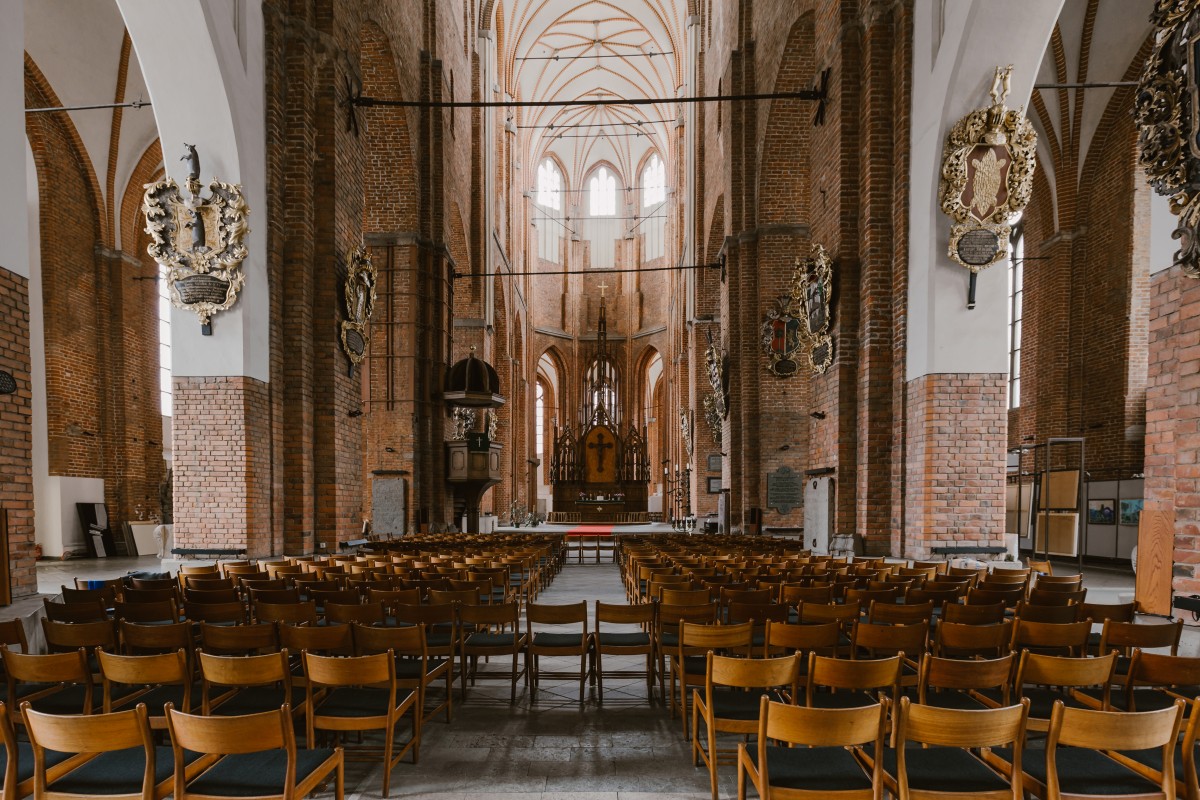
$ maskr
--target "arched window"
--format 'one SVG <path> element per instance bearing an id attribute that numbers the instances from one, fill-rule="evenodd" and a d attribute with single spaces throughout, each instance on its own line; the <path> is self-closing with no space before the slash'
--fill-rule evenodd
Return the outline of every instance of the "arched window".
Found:
<path id="1" fill-rule="evenodd" d="M 547 158 L 539 165 L 537 175 L 537 203 L 546 208 L 561 210 L 562 204 L 561 198 L 562 182 L 562 174 L 552 159 Z"/>
<path id="2" fill-rule="evenodd" d="M 160 268 L 160 277 L 158 281 L 158 313 L 160 385 L 160 411 L 163 416 L 172 416 L 172 391 L 171 324 L 171 304 L 165 268 Z"/>
<path id="3" fill-rule="evenodd" d="M 589 182 L 590 214 L 594 216 L 614 216 L 616 212 L 616 178 L 602 165 Z"/>
<path id="4" fill-rule="evenodd" d="M 587 373 L 587 384 L 589 395 L 588 414 L 589 418 L 598 408 L 604 408 L 610 420 L 615 424 L 620 422 L 620 409 L 618 403 L 618 386 L 616 370 L 611 361 L 604 359 L 593 362 Z"/>
<path id="5" fill-rule="evenodd" d="M 1008 340 L 1009 347 L 1008 408 L 1013 409 L 1020 407 L 1022 329 L 1024 240 L 1022 224 L 1018 224 L 1013 227 L 1010 242 L 1010 259 L 1008 271 Z"/>
<path id="6" fill-rule="evenodd" d="M 536 383 L 535 412 L 535 428 L 536 456 L 539 460 L 543 459 L 544 450 L 545 398 L 545 387 L 540 379 Z"/>
<path id="7" fill-rule="evenodd" d="M 643 209 L 666 201 L 666 184 L 665 167 L 660 157 L 656 153 L 651 158 L 644 169 L 641 177 L 642 195 L 642 203 Z"/>

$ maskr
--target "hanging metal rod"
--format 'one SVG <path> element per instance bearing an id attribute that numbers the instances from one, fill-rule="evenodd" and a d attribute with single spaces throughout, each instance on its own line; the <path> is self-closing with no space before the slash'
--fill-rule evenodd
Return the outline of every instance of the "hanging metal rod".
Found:
<path id="1" fill-rule="evenodd" d="M 712 102 L 740 102 L 770 100 L 798 100 L 821 101 L 826 100 L 826 92 L 814 89 L 791 92 L 763 93 L 732 95 L 715 95 L 668 98 L 628 98 L 558 100 L 464 101 L 393 100 L 363 96 L 356 96 L 350 99 L 350 105 L 362 107 L 464 108 L 537 108 L 583 106 L 634 106 L 678 103 L 682 104 Z"/>
<path id="2" fill-rule="evenodd" d="M 694 264 L 657 267 L 611 269 L 566 270 L 554 271 L 535 271 L 513 272 L 504 271 L 490 274 L 483 272 L 456 272 L 454 278 L 490 277 L 494 275 L 510 276 L 517 277 L 547 275 L 597 275 L 602 277 L 608 274 L 671 271 L 680 271 L 698 269 L 714 269 L 719 268 L 721 264 Z"/>
<path id="3" fill-rule="evenodd" d="M 535 61 L 544 60 L 551 61 L 587 59 L 596 58 L 614 58 L 647 57 L 652 58 L 658 56 L 673 55 L 675 51 L 666 51 L 662 52 L 654 51 L 646 52 L 638 51 L 627 54 L 600 54 L 560 56 L 562 55 L 516 57 L 515 61 Z M 620 45 L 615 46 L 633 46 L 631 45 Z M 591 47 L 595 45 L 583 45 Z"/>
<path id="4" fill-rule="evenodd" d="M 629 187 L 618 187 L 618 191 L 625 191 L 656 190 L 661 189 L 668 192 L 674 191 L 672 187 L 656 186 L 633 186 Z M 580 188 L 576 189 L 563 189 L 553 190 L 549 193 L 568 194 L 584 193 L 592 191 L 587 188 Z M 527 194 L 536 194 L 539 190 L 536 188 L 531 188 L 526 191 Z"/>
<path id="5" fill-rule="evenodd" d="M 152 105 L 151 101 L 145 101 L 139 100 L 134 102 L 75 106 L 49 107 L 29 108 L 25 109 L 25 113 L 40 113 L 107 109 L 128 108 L 138 109 Z"/>
<path id="6" fill-rule="evenodd" d="M 1082 89 L 1105 88 L 1118 88 L 1133 87 L 1138 85 L 1138 81 L 1118 81 L 1114 82 L 1094 82 L 1072 83 L 1057 83 L 1035 84 L 1033 89 Z"/>
<path id="7" fill-rule="evenodd" d="M 570 134 L 558 133 L 546 136 L 545 139 L 550 140 L 556 140 L 566 138 L 632 138 L 649 137 L 655 135 L 654 132 L 648 131 L 614 132 L 606 133 L 602 132 L 590 134 Z"/>
<path id="8" fill-rule="evenodd" d="M 569 216 L 562 218 L 568 221 L 583 221 L 590 220 L 603 221 L 616 220 L 627 221 L 651 219 L 666 219 L 666 216 L 648 216 L 633 215 L 631 216 L 597 216 L 577 217 L 573 218 Z M 551 217 L 533 217 L 530 221 L 551 220 L 561 223 L 561 220 Z"/>
<path id="9" fill-rule="evenodd" d="M 621 126 L 639 126 L 662 123 L 676 123 L 677 119 L 670 119 L 637 120 L 625 121 L 613 121 L 602 123 L 587 123 L 530 125 L 517 125 L 517 129 L 543 129 L 550 130 L 580 128 L 589 128 L 610 126 L 614 127 Z"/>

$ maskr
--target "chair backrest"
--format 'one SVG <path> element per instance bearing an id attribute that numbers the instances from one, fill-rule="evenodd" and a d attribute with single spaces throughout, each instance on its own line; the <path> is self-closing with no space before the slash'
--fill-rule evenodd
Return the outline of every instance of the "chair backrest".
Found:
<path id="1" fill-rule="evenodd" d="M 1025 602 L 1019 602 L 1015 610 L 1015 616 L 1027 622 L 1063 624 L 1075 622 L 1080 619 L 1079 614 L 1080 606 L 1076 604 L 1054 605 L 1032 605 Z"/>
<path id="2" fill-rule="evenodd" d="M 836 653 L 840 642 L 840 625 L 836 622 L 812 624 L 792 624 L 775 622 L 768 620 L 765 631 L 764 642 L 764 657 L 780 651 L 802 653 L 806 665 L 808 652 Z"/>
<path id="3" fill-rule="evenodd" d="M 299 591 L 295 587 L 265 588 L 250 587 L 249 592 L 252 603 L 264 602 L 282 604 L 296 604 L 300 603 Z"/>
<path id="4" fill-rule="evenodd" d="M 220 588 L 202 589 L 189 587 L 184 590 L 184 599 L 189 602 L 210 604 L 219 603 L 229 603 L 240 602 L 241 598 L 236 589 L 232 588 Z"/>
<path id="5" fill-rule="evenodd" d="M 277 651 L 280 645 L 275 623 L 261 623 L 231 626 L 216 625 L 205 622 L 200 624 L 200 637 L 201 645 L 209 654 L 257 654 Z"/>
<path id="6" fill-rule="evenodd" d="M 667 585 L 663 585 L 657 590 L 657 595 L 651 594 L 651 599 L 656 599 L 667 605 L 695 605 L 711 602 L 711 592 L 706 588 L 691 589 L 673 588 Z"/>
<path id="7" fill-rule="evenodd" d="M 395 685 L 395 669 L 394 654 L 390 651 L 382 653 L 347 657 L 335 657 L 323 656 L 307 652 L 303 653 L 304 669 L 310 693 L 316 686 L 344 686 L 389 683 L 394 691 Z M 382 713 L 386 713 L 387 709 L 381 709 Z"/>
<path id="8" fill-rule="evenodd" d="M 1200 657 L 1191 657 L 1144 652 L 1135 648 L 1129 665 L 1126 692 L 1131 701 L 1136 699 L 1136 686 L 1194 686 L 1200 683 Z"/>
<path id="9" fill-rule="evenodd" d="M 294 761 L 295 755 L 294 729 L 289 705 L 282 706 L 279 710 L 238 716 L 203 716 L 184 713 L 169 705 L 166 710 L 169 730 L 177 762 L 183 764 L 183 751 L 219 755 L 241 754 L 282 749 L 288 750 L 290 761 Z M 286 773 L 290 782 L 294 780 L 295 768 L 290 762 Z M 281 787 L 281 795 L 288 796 Z"/>
<path id="10" fill-rule="evenodd" d="M 107 610 L 104 603 L 98 600 L 94 600 L 75 603 L 62 603 L 53 601 L 48 598 L 42 598 L 47 620 L 71 623 L 79 623 L 108 620 Z"/>
<path id="11" fill-rule="evenodd" d="M 281 603 L 269 602 L 265 601 L 255 601 L 253 608 L 253 615 L 258 622 L 281 623 L 292 625 L 313 624 L 317 623 L 317 613 L 315 601 Z"/>
<path id="12" fill-rule="evenodd" d="M 173 652 L 181 648 L 190 653 L 194 645 L 194 626 L 192 622 L 186 621 L 167 624 L 143 624 L 124 620 L 119 623 L 120 639 L 127 654 Z"/>
<path id="13" fill-rule="evenodd" d="M 102 647 L 112 651 L 117 650 L 117 632 L 116 623 L 110 620 L 77 623 L 61 622 L 43 619 L 42 626 L 48 649 L 52 652 L 69 652 L 81 647 L 90 648 Z"/>
<path id="14" fill-rule="evenodd" d="M 801 666 L 801 658 L 799 654 L 777 657 L 755 658 L 742 658 L 716 655 L 710 650 L 706 655 L 706 695 L 711 708 L 715 686 L 749 689 L 785 688 L 791 698 L 797 698 Z"/>
<path id="15" fill-rule="evenodd" d="M 18 617 L 0 622 L 0 645 L 11 647 L 15 645 L 19 647 L 21 652 L 28 652 L 28 646 L 27 636 L 23 623 Z"/>
<path id="16" fill-rule="evenodd" d="M 290 671 L 288 667 L 288 650 L 282 650 L 278 653 L 246 656 L 227 656 L 215 655 L 202 651 L 198 652 L 201 674 L 206 684 L 214 684 L 224 686 L 257 686 L 282 682 L 290 688 Z"/>
<path id="17" fill-rule="evenodd" d="M 364 624 L 382 624 L 385 616 L 383 606 L 380 602 L 365 604 L 350 604 L 328 603 L 325 607 L 325 617 L 327 624 L 358 622 Z"/>
<path id="18" fill-rule="evenodd" d="M 184 613 L 187 618 L 199 622 L 226 622 L 241 623 L 245 621 L 246 609 L 240 601 L 209 603 L 184 600 Z"/>
<path id="19" fill-rule="evenodd" d="M 1184 622 L 1180 619 L 1172 622 L 1140 624 L 1110 620 L 1104 622 L 1100 643 L 1100 652 L 1105 653 L 1115 649 L 1125 655 L 1131 655 L 1133 648 L 1148 649 L 1169 648 L 1171 655 L 1177 655 Z"/>
<path id="20" fill-rule="evenodd" d="M 433 604 L 447 604 L 474 605 L 479 604 L 480 600 L 479 591 L 472 589 L 431 589 L 428 595 L 428 603 Z"/>
<path id="21" fill-rule="evenodd" d="M 805 585 L 790 583 L 782 584 L 780 602 L 790 605 L 797 605 L 801 603 L 822 604 L 827 605 L 833 603 L 832 586 L 828 584 L 822 585 Z"/>
<path id="22" fill-rule="evenodd" d="M 597 629 L 602 622 L 611 624 L 640 625 L 647 631 L 654 624 L 657 606 L 653 603 L 629 604 L 619 604 L 607 603 L 597 600 L 595 604 L 595 618 Z"/>
<path id="23" fill-rule="evenodd" d="M 423 624 L 399 627 L 377 627 L 355 623 L 350 624 L 355 655 L 366 655 L 391 652 L 400 656 L 414 656 L 424 658 L 428 656 L 428 650 L 426 642 L 425 628 Z"/>
<path id="24" fill-rule="evenodd" d="M 873 744 L 875 753 L 883 752 L 887 721 L 887 703 L 857 708 L 837 709 L 813 708 L 772 701 L 765 694 L 760 701 L 758 744 L 760 750 L 759 764 L 766 764 L 766 746 L 770 740 L 800 745 L 836 747 Z M 883 762 L 881 757 L 874 760 L 877 767 Z"/>
<path id="25" fill-rule="evenodd" d="M 910 604 L 898 604 L 894 602 L 884 602 L 872 601 L 869 607 L 867 618 L 870 623 L 885 624 L 908 624 L 923 623 L 928 624 L 933 615 L 933 601 Z"/>
<path id="26" fill-rule="evenodd" d="M 129 584 L 130 588 L 140 591 L 159 591 L 165 589 L 171 589 L 177 591 L 179 587 L 178 579 L 172 577 L 160 578 L 149 578 L 129 577 Z"/>
<path id="27" fill-rule="evenodd" d="M 916 660 L 926 651 L 929 628 L 927 624 L 920 622 L 908 625 L 892 625 L 868 623 L 856 619 L 851 634 L 851 658 L 856 659 L 865 651 L 871 657 L 903 653 L 909 658 Z"/>
<path id="28" fill-rule="evenodd" d="M 178 588 L 172 579 L 170 586 L 162 588 L 127 588 L 123 593 L 122 599 L 127 603 L 138 603 L 157 602 L 167 600 L 180 601 Z"/>
<path id="29" fill-rule="evenodd" d="M 906 756 L 908 743 L 948 747 L 971 748 L 1012 746 L 1013 758 L 1010 779 L 1013 785 L 1013 797 L 1022 797 L 1021 784 L 1022 779 L 1021 754 L 1024 744 L 1029 708 L 1029 699 L 1022 699 L 1018 705 L 999 708 L 971 710 L 913 704 L 907 696 L 901 698 L 896 715 L 896 736 L 897 780 L 901 797 L 908 796 L 908 780 Z"/>
<path id="30" fill-rule="evenodd" d="M 729 652 L 748 655 L 752 644 L 753 628 L 750 622 L 724 625 L 711 625 L 683 622 L 680 626 L 678 649 L 678 656 L 701 655 L 710 650 L 721 653 Z"/>
<path id="31" fill-rule="evenodd" d="M 1017 586 L 1012 591 L 983 588 L 973 588 L 966 594 L 966 604 L 989 604 L 1001 603 L 1008 607 L 1014 607 L 1025 598 L 1024 586 Z"/>
<path id="32" fill-rule="evenodd" d="M 173 653 L 140 655 L 120 655 L 101 651 L 97 653 L 104 684 L 103 708 L 107 712 L 112 711 L 113 683 L 123 686 L 166 685 L 182 685 L 182 708 L 187 711 L 191 709 L 193 677 L 187 652 L 182 648 Z M 162 707 L 147 710 L 150 716 L 162 716 Z"/>
<path id="33" fill-rule="evenodd" d="M 860 617 L 861 611 L 858 602 L 854 601 L 839 605 L 829 605 L 804 603 L 799 608 L 799 616 L 802 623 L 818 623 L 834 621 L 839 622 L 845 628 L 849 628 L 851 623 Z"/>
<path id="34" fill-rule="evenodd" d="M 727 606 L 725 622 L 729 624 L 752 621 L 757 628 L 762 628 L 768 620 L 778 622 L 786 622 L 789 616 L 790 606 L 776 603 L 746 603 L 735 601 Z"/>
<path id="35" fill-rule="evenodd" d="M 68 604 L 79 603 L 86 603 L 90 604 L 98 602 L 110 607 L 117 600 L 117 587 L 112 585 L 94 589 L 84 589 L 74 588 L 62 585 L 60 591 L 63 602 Z"/>
<path id="36" fill-rule="evenodd" d="M 11 680 L 30 683 L 75 683 L 91 685 L 91 671 L 88 665 L 87 651 L 83 648 L 70 652 L 43 654 L 33 654 L 17 653 L 6 648 L 0 649 L 7 674 Z"/>
<path id="37" fill-rule="evenodd" d="M 960 622 L 967 625 L 990 625 L 1004 621 L 1004 603 L 977 603 L 970 605 L 963 603 L 949 603 L 942 610 L 942 620 L 946 622 Z"/>
<path id="38" fill-rule="evenodd" d="M 153 797 L 155 780 L 155 751 L 146 708 L 142 703 L 132 709 L 108 713 L 85 715 L 61 715 L 41 713 L 33 710 L 28 703 L 22 703 L 22 713 L 35 757 L 35 795 L 43 798 L 46 794 L 45 749 L 61 753 L 92 753 L 109 752 L 141 747 L 146 755 L 143 779 L 143 797 Z"/>
<path id="39" fill-rule="evenodd" d="M 173 598 L 149 602 L 115 602 L 113 615 L 114 619 L 135 622 L 177 622 L 179 618 L 178 606 Z"/>
<path id="40" fill-rule="evenodd" d="M 349 625 L 337 624 L 333 625 L 279 625 L 279 646 L 291 653 L 298 653 L 304 650 L 323 655 L 350 655 L 354 649 L 354 642 Z"/>
<path id="41" fill-rule="evenodd" d="M 811 706 L 818 687 L 866 691 L 874 689 L 886 689 L 889 695 L 895 696 L 900 679 L 902 662 L 900 655 L 879 659 L 842 660 L 810 653 L 807 674 L 807 702 Z"/>
<path id="42" fill-rule="evenodd" d="M 587 604 L 585 600 L 577 603 L 555 605 L 545 604 L 529 603 L 526 608 L 526 615 L 528 623 L 559 625 L 566 625 L 581 624 L 585 635 L 588 627 Z"/>
<path id="43" fill-rule="evenodd" d="M 1002 657 L 994 659 L 948 659 L 928 654 L 922 659 L 918 685 L 919 702 L 924 703 L 928 701 L 928 689 L 944 689 L 957 690 L 1001 688 L 1003 704 L 1008 705 L 1009 690 L 1016 661 L 1015 654 L 1010 653 Z"/>
<path id="44" fill-rule="evenodd" d="M 1072 654 L 1081 656 L 1085 654 L 1091 627 L 1091 620 L 1069 623 L 1044 623 L 1025 620 L 1018 617 L 1014 627 L 1012 649 L 1016 651 L 1027 648 L 1062 649 Z"/>
<path id="45" fill-rule="evenodd" d="M 1183 700 L 1177 700 L 1169 707 L 1151 711 L 1137 712 L 1117 712 L 1065 707 L 1061 700 L 1056 700 L 1052 709 L 1046 744 L 1046 766 L 1048 795 L 1057 797 L 1060 790 L 1057 769 L 1057 751 L 1059 746 L 1082 748 L 1106 751 L 1141 751 L 1159 748 L 1162 766 L 1161 785 L 1165 798 L 1176 797 L 1174 759 L 1178 735 L 1182 722 L 1185 704 Z"/>
<path id="46" fill-rule="evenodd" d="M 986 656 L 997 657 L 1009 651 L 1013 635 L 1012 630 L 1014 624 L 1013 620 L 1005 620 L 997 624 L 984 625 L 953 622 L 943 620 L 937 627 L 935 635 L 934 652 L 939 656 Z"/>
<path id="47" fill-rule="evenodd" d="M 1053 590 L 1035 587 L 1029 591 L 1028 603 L 1032 605 L 1039 605 L 1056 606 L 1076 604 L 1084 602 L 1087 592 L 1086 587 L 1075 590 Z"/>
<path id="48" fill-rule="evenodd" d="M 1101 624 L 1105 621 L 1110 619 L 1121 622 L 1134 622 L 1136 611 L 1136 606 L 1134 602 L 1120 603 L 1104 603 L 1082 602 L 1079 606 L 1078 614 L 1080 619 L 1089 618 L 1096 624 Z"/>
<path id="49" fill-rule="evenodd" d="M 1111 682 L 1117 656 L 1111 653 L 1092 658 L 1076 658 L 1038 654 L 1022 650 L 1014 684 L 1019 694 L 1024 684 L 1069 687 L 1108 686 Z"/>

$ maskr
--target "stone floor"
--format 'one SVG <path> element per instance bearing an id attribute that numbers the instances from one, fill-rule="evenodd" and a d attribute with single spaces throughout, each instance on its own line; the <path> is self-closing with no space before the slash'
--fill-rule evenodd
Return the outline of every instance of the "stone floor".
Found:
<path id="1" fill-rule="evenodd" d="M 393 770 L 391 797 L 448 800 L 564 800 L 569 797 L 588 800 L 700 800 L 711 797 L 707 771 L 692 766 L 689 746 L 683 740 L 681 723 L 660 704 L 647 704 L 642 680 L 606 681 L 604 707 L 598 705 L 593 688 L 581 706 L 576 683 L 543 683 L 536 703 L 530 702 L 527 691 L 520 688 L 515 705 L 510 705 L 508 683 L 489 680 L 469 689 L 465 702 L 456 701 L 453 720 L 448 725 L 442 716 L 426 725 L 418 765 L 404 761 Z M 591 601 L 624 602 L 624 593 L 616 565 L 568 565 L 538 601 L 548 603 Z M 75 577 L 105 578 L 124 574 L 133 569 L 157 569 L 155 558 L 112 558 L 99 561 L 44 562 L 38 566 L 39 590 L 50 595 Z M 1084 576 L 1090 599 L 1113 603 L 1132 592 L 1133 574 L 1127 569 L 1087 568 Z M 354 798 L 380 798 L 382 767 L 369 762 L 347 763 L 347 796 Z M 723 799 L 736 796 L 733 766 L 721 767 L 720 794 Z M 1184 653 L 1200 654 L 1200 628 L 1188 628 L 1184 636 Z M 608 666 L 639 666 L 637 658 Z"/>

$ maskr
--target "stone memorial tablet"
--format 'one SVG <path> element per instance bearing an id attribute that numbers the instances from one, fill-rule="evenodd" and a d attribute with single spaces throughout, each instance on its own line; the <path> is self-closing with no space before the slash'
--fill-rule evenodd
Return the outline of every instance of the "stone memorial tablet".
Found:
<path id="1" fill-rule="evenodd" d="M 768 475 L 767 500 L 767 506 L 783 514 L 789 514 L 793 509 L 802 506 L 802 490 L 803 484 L 802 475 L 785 466 Z"/>

